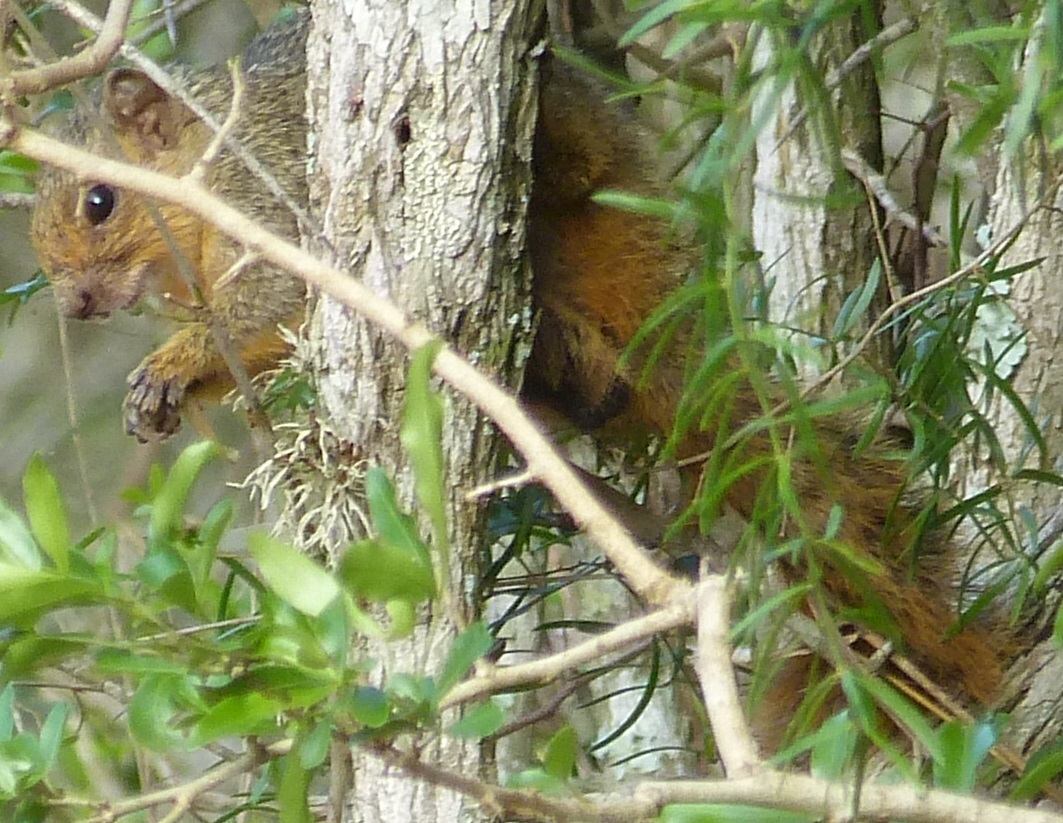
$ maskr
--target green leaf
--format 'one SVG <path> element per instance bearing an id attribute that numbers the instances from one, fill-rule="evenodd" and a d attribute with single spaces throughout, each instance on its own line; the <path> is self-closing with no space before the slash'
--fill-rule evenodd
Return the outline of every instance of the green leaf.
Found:
<path id="1" fill-rule="evenodd" d="M 860 322 L 867 319 L 867 311 L 878 289 L 882 268 L 880 260 L 875 258 L 868 276 L 861 288 L 853 291 L 847 298 L 840 309 L 833 328 L 833 337 L 838 338 L 848 335 L 856 326 Z"/>
<path id="2" fill-rule="evenodd" d="M 198 748 L 209 742 L 222 737 L 231 736 L 244 737 L 278 731 L 277 718 L 284 709 L 284 703 L 253 691 L 249 691 L 226 698 L 213 705 L 199 720 L 192 729 L 189 743 Z"/>
<path id="3" fill-rule="evenodd" d="M 531 789 L 546 794 L 560 794 L 566 792 L 569 783 L 548 774 L 541 768 L 533 768 L 512 775 L 506 782 L 507 787 L 518 789 Z"/>
<path id="4" fill-rule="evenodd" d="M 431 385 L 432 365 L 442 345 L 441 341 L 435 340 L 417 350 L 413 355 L 408 373 L 400 435 L 400 440 L 409 457 L 413 473 L 416 494 L 432 525 L 436 546 L 441 556 L 447 556 L 448 537 L 442 444 L 443 404 Z"/>
<path id="5" fill-rule="evenodd" d="M 617 45 L 622 48 L 632 44 L 641 36 L 669 19 L 674 15 L 685 9 L 689 4 L 691 0 L 666 0 L 652 7 L 650 11 L 642 16 L 621 38 Z"/>
<path id="6" fill-rule="evenodd" d="M 399 598 L 386 601 L 386 606 L 389 622 L 386 639 L 391 640 L 396 640 L 408 637 L 413 633 L 417 623 L 417 611 L 413 600 Z"/>
<path id="7" fill-rule="evenodd" d="M 1028 760 L 1025 771 L 1010 793 L 1009 799 L 1019 802 L 1025 802 L 1034 798 L 1045 784 L 1053 780 L 1063 772 L 1063 742 L 1057 742 L 1036 752 Z"/>
<path id="8" fill-rule="evenodd" d="M 0 692 L 0 742 L 6 742 L 12 739 L 14 732 L 14 686 L 9 683 Z"/>
<path id="9" fill-rule="evenodd" d="M 353 691 L 349 702 L 351 713 L 358 722 L 370 728 L 378 728 L 384 725 L 390 718 L 390 708 L 386 695 L 379 689 L 366 686 L 359 686 Z"/>
<path id="10" fill-rule="evenodd" d="M 975 787 L 979 768 L 998 738 L 993 724 L 986 723 L 964 724 L 956 720 L 950 720 L 937 729 L 943 755 L 941 762 L 933 761 L 935 786 L 965 794 L 969 794 Z"/>
<path id="11" fill-rule="evenodd" d="M 924 716 L 914 705 L 885 683 L 869 676 L 856 675 L 852 672 L 845 672 L 842 677 L 842 682 L 846 695 L 852 700 L 857 690 L 862 689 L 869 693 L 877 703 L 886 709 L 915 736 L 935 762 L 940 762 L 944 756 L 938 737 Z M 858 689 L 853 688 L 858 682 Z M 870 724 L 870 719 L 865 722 Z"/>
<path id="12" fill-rule="evenodd" d="M 401 510 L 396 499 L 394 489 L 386 473 L 381 467 L 373 466 L 367 470 L 365 478 L 366 496 L 369 505 L 371 519 L 378 539 L 395 549 L 419 556 L 426 564 L 431 564 L 431 555 L 418 533 L 413 519 Z"/>
<path id="13" fill-rule="evenodd" d="M 40 551 L 30 532 L 20 517 L 13 511 L 0 498 L 0 562 L 6 562 L 15 563 L 29 569 L 34 570 L 40 569 L 42 564 Z"/>
<path id="14" fill-rule="evenodd" d="M 1026 41 L 1030 33 L 1027 28 L 1012 26 L 992 26 L 976 29 L 961 31 L 948 37 L 945 42 L 946 47 L 952 47 L 982 43 L 996 43 Z"/>
<path id="15" fill-rule="evenodd" d="M 293 752 L 283 758 L 277 796 L 279 807 L 279 823 L 314 823 L 309 807 L 308 795 L 311 773 L 300 764 L 298 756 Z"/>
<path id="16" fill-rule="evenodd" d="M 445 694 L 463 678 L 476 662 L 491 649 L 495 641 L 487 627 L 481 621 L 472 624 L 457 637 L 452 645 L 438 679 L 438 688 L 441 695 Z"/>
<path id="17" fill-rule="evenodd" d="M 381 539 L 358 541 L 350 547 L 341 562 L 339 571 L 340 579 L 357 595 L 375 601 L 385 601 L 402 599 L 417 603 L 431 599 L 435 593 L 435 580 L 430 563 L 426 563 L 422 554 L 411 552 Z"/>
<path id="18" fill-rule="evenodd" d="M 41 768 L 41 778 L 56 763 L 63 738 L 68 711 L 66 704 L 59 703 L 53 706 L 42 726 L 39 739 L 42 759 Z"/>
<path id="19" fill-rule="evenodd" d="M 550 776 L 558 780 L 565 781 L 569 780 L 574 774 L 577 757 L 579 753 L 579 741 L 575 730 L 570 725 L 564 725 L 549 741 L 542 758 L 543 770 Z"/>
<path id="20" fill-rule="evenodd" d="M 75 639 L 25 632 L 6 641 L 1 654 L 3 675 L 7 679 L 24 679 L 41 670 L 62 663 L 68 663 L 73 656 L 83 654 L 88 646 L 98 644 L 97 638 L 87 637 Z"/>
<path id="21" fill-rule="evenodd" d="M 0 562 L 0 622 L 14 622 L 34 619 L 41 612 L 56 608 L 62 608 L 104 601 L 104 594 L 95 581 L 65 575 L 45 570 L 35 570 Z"/>
<path id="22" fill-rule="evenodd" d="M 181 453 L 171 468 L 162 486 L 153 501 L 148 531 L 149 544 L 154 546 L 168 539 L 182 527 L 185 508 L 190 491 L 201 471 L 213 460 L 221 454 L 221 446 L 211 441 L 204 441 L 189 446 Z"/>
<path id="23" fill-rule="evenodd" d="M 140 683 L 130 702 L 128 710 L 129 727 L 132 737 L 140 744 L 153 751 L 161 752 L 185 749 L 185 737 L 172 725 L 181 707 L 187 705 L 192 682 L 184 676 L 163 674 L 146 676 Z"/>
<path id="24" fill-rule="evenodd" d="M 502 709 L 491 699 L 467 710 L 460 719 L 453 723 L 446 731 L 451 735 L 457 737 L 469 739 L 481 739 L 493 734 L 501 728 L 505 721 L 505 715 Z"/>
<path id="25" fill-rule="evenodd" d="M 438 699 L 439 695 L 437 687 L 431 678 L 399 671 L 388 680 L 386 692 L 391 701 L 393 710 L 401 708 L 404 717 L 412 715 L 418 716 L 425 714 Z"/>
<path id="26" fill-rule="evenodd" d="M 328 722 L 320 722 L 315 725 L 298 746 L 298 753 L 300 764 L 304 769 L 311 770 L 323 764 L 327 757 L 332 737 L 332 728 Z"/>
<path id="27" fill-rule="evenodd" d="M 187 671 L 187 667 L 181 662 L 160 657 L 132 653 L 123 649 L 108 649 L 104 648 L 96 656 L 96 666 L 100 672 L 107 673 L 135 674 L 139 675 L 167 673 L 172 674 L 182 674 Z"/>
<path id="28" fill-rule="evenodd" d="M 849 717 L 848 712 L 844 711 L 828 719 L 814 734 L 815 739 L 811 751 L 811 771 L 816 776 L 828 779 L 840 779 L 851 764 L 859 734 Z"/>
<path id="29" fill-rule="evenodd" d="M 69 568 L 70 535 L 65 509 L 57 481 L 38 453 L 31 458 L 23 477 L 24 502 L 32 531 L 39 545 L 50 557 L 57 570 L 65 573 Z"/>
<path id="30" fill-rule="evenodd" d="M 341 589 L 335 578 L 309 558 L 286 544 L 261 533 L 253 533 L 248 540 L 250 551 L 259 566 L 262 576 L 273 591 L 283 600 L 299 611 L 313 617 L 320 615 L 339 593 Z"/>

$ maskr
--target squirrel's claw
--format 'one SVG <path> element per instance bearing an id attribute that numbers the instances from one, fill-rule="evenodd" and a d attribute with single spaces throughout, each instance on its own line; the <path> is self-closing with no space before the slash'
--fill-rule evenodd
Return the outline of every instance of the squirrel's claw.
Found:
<path id="1" fill-rule="evenodd" d="M 141 443 L 165 439 L 177 432 L 181 424 L 180 407 L 185 395 L 186 387 L 183 381 L 174 377 L 164 377 L 153 371 L 151 362 L 147 361 L 131 373 L 127 381 L 129 390 L 124 403 L 123 412 L 126 433 L 135 436 Z"/>

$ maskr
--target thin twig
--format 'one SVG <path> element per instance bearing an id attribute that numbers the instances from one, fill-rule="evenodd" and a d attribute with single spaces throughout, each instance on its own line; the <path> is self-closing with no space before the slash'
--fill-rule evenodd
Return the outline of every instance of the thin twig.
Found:
<path id="1" fill-rule="evenodd" d="M 221 150 L 232 134 L 241 115 L 246 86 L 239 59 L 235 59 L 229 64 L 232 87 L 232 96 L 226 117 L 189 173 L 190 178 L 199 183 L 203 183 L 207 171 L 216 161 Z"/>
<path id="2" fill-rule="evenodd" d="M 60 347 L 60 353 L 66 386 L 65 396 L 69 423 L 79 477 L 86 503 L 86 509 L 90 522 L 98 522 L 98 512 L 92 492 L 93 486 L 90 482 L 84 445 L 81 435 L 79 415 L 75 393 L 76 384 L 65 317 L 57 311 L 57 324 Z"/>
<path id="3" fill-rule="evenodd" d="M 481 485 L 467 492 L 464 499 L 469 503 L 495 494 L 500 491 L 507 489 L 523 487 L 534 479 L 527 469 L 506 475 L 495 480 Z"/>
<path id="4" fill-rule="evenodd" d="M 825 92 L 832 92 L 847 76 L 881 50 L 917 30 L 918 25 L 914 18 L 904 18 L 887 27 L 874 37 L 860 45 L 835 69 L 828 74 L 824 82 Z M 796 130 L 803 124 L 809 115 L 809 109 L 805 108 L 799 112 L 776 143 L 776 150 L 793 135 Z"/>
<path id="5" fill-rule="evenodd" d="M 98 37 L 89 47 L 80 53 L 42 66 L 15 72 L 0 81 L 0 98 L 8 105 L 14 105 L 16 97 L 41 93 L 98 73 L 104 69 L 122 46 L 133 0 L 111 0 L 104 21 L 98 21 L 94 30 Z"/>
<path id="6" fill-rule="evenodd" d="M 215 787 L 254 768 L 271 759 L 283 756 L 290 752 L 293 744 L 291 740 L 283 740 L 264 747 L 256 745 L 248 752 L 227 763 L 223 763 L 200 777 L 189 782 L 122 800 L 107 802 L 70 797 L 53 800 L 50 804 L 55 807 L 106 808 L 106 810 L 89 819 L 86 823 L 113 823 L 123 817 L 136 812 L 171 803 L 186 809 L 193 805 L 196 799 Z"/>
<path id="7" fill-rule="evenodd" d="M 691 624 L 694 618 L 693 592 L 688 589 L 683 598 L 666 607 L 642 617 L 629 620 L 602 634 L 545 658 L 511 666 L 491 667 L 485 673 L 462 682 L 452 689 L 440 702 L 441 709 L 477 700 L 489 695 L 520 687 L 546 683 L 558 677 L 564 672 L 591 662 L 600 661 L 607 654 L 621 650 L 655 635 Z"/>
<path id="8" fill-rule="evenodd" d="M 921 232 L 927 242 L 937 247 L 947 248 L 948 242 L 941 233 L 901 206 L 893 195 L 886 178 L 867 163 L 857 152 L 850 149 L 842 149 L 840 156 L 843 166 L 861 182 L 872 194 L 885 211 L 890 219 L 915 232 Z"/>

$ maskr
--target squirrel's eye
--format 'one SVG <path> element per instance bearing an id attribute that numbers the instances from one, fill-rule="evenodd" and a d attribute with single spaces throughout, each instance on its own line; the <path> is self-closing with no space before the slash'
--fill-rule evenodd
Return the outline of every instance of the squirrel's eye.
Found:
<path id="1" fill-rule="evenodd" d="M 97 184 L 90 188 L 86 194 L 84 202 L 84 213 L 91 224 L 95 226 L 101 224 L 111 216 L 116 202 L 116 194 L 111 186 L 104 184 Z"/>

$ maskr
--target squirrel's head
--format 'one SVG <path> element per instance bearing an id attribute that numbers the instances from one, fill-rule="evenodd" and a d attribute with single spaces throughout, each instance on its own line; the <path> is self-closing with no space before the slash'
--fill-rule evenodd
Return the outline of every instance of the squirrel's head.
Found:
<path id="1" fill-rule="evenodd" d="M 180 272 L 183 265 L 194 273 L 200 249 L 201 224 L 188 213 L 173 206 L 154 204 L 136 194 L 52 168 L 42 168 L 38 175 L 36 204 L 32 224 L 32 239 L 43 270 L 53 284 L 58 305 L 63 315 L 81 318 L 102 317 L 135 304 L 147 291 L 165 291 L 187 301 L 190 290 Z M 186 174 L 203 149 L 206 131 L 191 111 L 139 71 L 119 68 L 108 75 L 103 86 L 103 102 L 98 112 L 72 115 L 57 131 L 60 137 L 83 145 L 95 152 L 175 175 Z"/>

